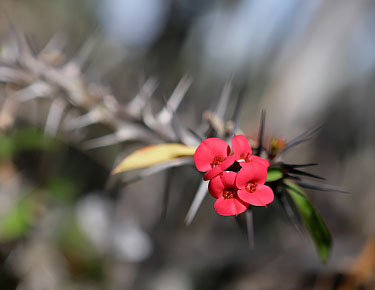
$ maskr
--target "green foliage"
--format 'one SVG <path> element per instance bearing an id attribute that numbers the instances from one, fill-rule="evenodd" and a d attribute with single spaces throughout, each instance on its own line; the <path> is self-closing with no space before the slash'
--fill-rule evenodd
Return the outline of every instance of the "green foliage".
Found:
<path id="1" fill-rule="evenodd" d="M 47 151 L 54 150 L 58 144 L 57 140 L 48 136 L 46 136 L 42 130 L 34 128 L 26 128 L 24 129 L 20 129 L 15 131 L 11 136 L 15 152 L 22 151 L 44 150 Z"/>
<path id="2" fill-rule="evenodd" d="M 74 214 L 70 214 L 68 219 L 66 219 L 58 230 L 57 241 L 58 248 L 65 257 L 67 261 L 69 269 L 74 278 L 79 278 L 86 277 L 86 278 L 100 282 L 103 278 L 104 273 L 103 270 L 103 261 L 93 246 L 88 239 L 88 238 L 78 225 L 76 218 Z"/>
<path id="3" fill-rule="evenodd" d="M 58 141 L 45 135 L 42 130 L 34 128 L 25 128 L 21 129 L 18 129 L 9 134 L 0 133 L 0 160 L 10 159 L 16 154 L 23 151 L 34 151 L 38 150 L 45 151 L 51 151 L 56 150 L 59 145 Z"/>
<path id="4" fill-rule="evenodd" d="M 331 250 L 332 244 L 332 239 L 330 234 L 323 220 L 317 211 L 309 200 L 305 195 L 302 189 L 298 185 L 290 181 L 285 182 L 288 186 L 286 190 L 292 199 L 299 213 L 306 228 L 310 234 L 315 245 L 320 258 L 324 262 L 326 262 L 329 256 Z"/>
<path id="5" fill-rule="evenodd" d="M 29 229 L 31 225 L 34 218 L 34 201 L 30 198 L 24 198 L 17 201 L 13 207 L 8 212 L 5 216 L 0 219 L 0 241 L 8 241 L 16 239 L 25 235 Z"/>
<path id="6" fill-rule="evenodd" d="M 282 178 L 283 177 L 283 173 L 281 168 L 279 167 L 270 167 L 268 170 L 267 178 L 266 182 L 271 182 L 276 181 Z"/>
<path id="7" fill-rule="evenodd" d="M 12 139 L 0 133 L 0 161 L 3 160 L 9 159 L 12 155 L 13 149 L 13 143 Z"/>
<path id="8" fill-rule="evenodd" d="M 70 218 L 67 218 L 60 229 L 58 235 L 58 242 L 61 248 L 65 253 L 73 255 L 79 256 L 79 258 L 85 260 L 90 258 L 93 254 L 93 248 L 85 234 L 81 230 L 75 219 L 74 215 L 70 215 Z"/>
<path id="9" fill-rule="evenodd" d="M 77 185 L 75 185 L 73 181 L 67 178 L 65 178 L 61 176 L 53 176 L 48 179 L 48 181 L 46 187 L 48 193 L 52 196 L 54 200 L 59 201 L 64 201 L 68 202 L 73 200 L 77 195 L 78 193 L 78 189 Z"/>

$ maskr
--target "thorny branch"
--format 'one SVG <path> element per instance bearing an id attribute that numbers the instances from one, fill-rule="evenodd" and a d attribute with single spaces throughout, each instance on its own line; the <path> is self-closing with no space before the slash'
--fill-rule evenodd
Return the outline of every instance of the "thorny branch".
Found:
<path id="1" fill-rule="evenodd" d="M 127 104 L 123 104 L 106 88 L 99 84 L 88 83 L 83 67 L 95 46 L 97 40 L 91 36 L 72 59 L 61 63 L 66 58 L 61 47 L 63 43 L 57 34 L 38 54 L 33 52 L 25 36 L 14 28 L 6 39 L 2 41 L 2 48 L 0 56 L 0 82 L 2 86 L 0 93 L 0 128 L 5 129 L 12 127 L 17 108 L 19 104 L 42 98 L 50 100 L 50 107 L 45 127 L 45 132 L 55 136 L 59 130 L 68 133 L 98 123 L 105 124 L 114 130 L 112 134 L 89 140 L 81 140 L 83 149 L 91 149 L 110 145 L 129 140 L 138 140 L 150 143 L 161 142 L 181 142 L 187 145 L 195 145 L 199 143 L 198 139 L 179 123 L 171 125 L 177 111 L 193 80 L 187 76 L 183 77 L 168 100 L 166 106 L 155 116 L 149 102 L 159 84 L 153 77 L 147 80 L 137 95 Z M 71 111 L 80 113 L 72 115 Z"/>

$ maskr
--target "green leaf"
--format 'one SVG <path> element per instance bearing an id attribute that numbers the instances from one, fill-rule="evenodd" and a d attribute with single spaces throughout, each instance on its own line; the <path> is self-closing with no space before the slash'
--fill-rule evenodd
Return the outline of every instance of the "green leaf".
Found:
<path id="1" fill-rule="evenodd" d="M 23 128 L 15 130 L 9 134 L 3 133 L 0 132 L 0 160 L 7 160 L 12 158 L 16 154 L 23 151 L 34 151 L 38 150 L 47 151 L 51 151 L 55 150 L 60 144 L 57 139 L 49 137 L 44 135 L 43 131 L 39 129 L 30 127 L 32 128 Z"/>
<path id="2" fill-rule="evenodd" d="M 11 157 L 13 152 L 12 151 L 13 144 L 11 139 L 0 133 L 0 160 L 9 160 Z"/>
<path id="3" fill-rule="evenodd" d="M 270 167 L 268 170 L 267 178 L 266 182 L 271 182 L 276 181 L 282 178 L 283 177 L 283 173 L 281 168 L 279 167 Z"/>
<path id="4" fill-rule="evenodd" d="M 73 199 L 77 196 L 78 192 L 77 185 L 75 185 L 73 181 L 67 178 L 60 176 L 53 176 L 48 180 L 47 185 L 47 189 L 49 193 L 56 201 L 65 202 L 73 201 Z"/>
<path id="5" fill-rule="evenodd" d="M 52 138 L 45 135 L 42 130 L 35 128 L 26 128 L 15 130 L 11 136 L 10 136 L 12 140 L 15 151 L 29 151 L 40 150 L 47 151 L 55 149 L 58 144 L 57 140 Z"/>
<path id="6" fill-rule="evenodd" d="M 317 211 L 309 200 L 305 195 L 302 189 L 298 185 L 293 182 L 288 181 L 286 183 L 288 187 L 286 189 L 293 201 L 299 213 L 306 228 L 310 234 L 313 240 L 320 258 L 324 262 L 326 262 L 329 256 L 331 250 L 332 244 L 332 239 L 330 234 L 323 220 Z"/>
<path id="7" fill-rule="evenodd" d="M 18 200 L 15 205 L 0 221 L 0 240 L 4 241 L 8 241 L 16 239 L 20 237 L 24 236 L 30 227 L 34 218 L 33 210 L 34 204 L 30 198 L 25 199 Z"/>

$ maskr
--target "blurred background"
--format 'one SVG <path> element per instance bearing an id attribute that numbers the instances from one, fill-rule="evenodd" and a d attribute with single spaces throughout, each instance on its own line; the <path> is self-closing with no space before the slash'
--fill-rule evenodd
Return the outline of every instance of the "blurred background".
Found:
<path id="1" fill-rule="evenodd" d="M 219 0 L 213 1 L 183 0 L 32 0 L 0 0 L 0 290 L 88 289 L 202 290 L 255 289 L 374 289 L 375 233 L 375 133 L 374 95 L 375 59 L 375 2 L 371 0 L 298 1 L 294 0 Z M 239 116 L 239 126 L 247 136 L 257 136 L 261 109 L 267 112 L 265 138 L 292 138 L 317 125 L 323 125 L 312 140 L 288 152 L 284 160 L 291 163 L 320 163 L 309 171 L 326 178 L 328 183 L 345 188 L 350 194 L 312 191 L 307 192 L 330 230 L 333 238 L 333 249 L 328 263 L 322 264 L 309 237 L 296 231 L 276 202 L 265 208 L 256 208 L 254 213 L 255 249 L 249 249 L 246 234 L 240 230 L 234 219 L 218 216 L 213 209 L 213 198 L 207 196 L 191 225 L 185 226 L 184 219 L 202 177 L 191 164 L 154 173 L 128 184 L 132 172 L 111 176 L 110 171 L 128 153 L 147 144 L 171 141 L 175 139 L 165 127 L 172 122 L 168 110 L 158 116 L 157 123 L 153 118 L 175 92 L 184 91 L 184 97 L 171 104 L 179 122 L 189 129 L 198 130 L 207 119 L 207 110 L 215 110 L 221 93 L 229 94 L 229 101 L 222 115 L 225 120 L 231 120 L 239 89 L 243 86 L 247 88 Z"/>

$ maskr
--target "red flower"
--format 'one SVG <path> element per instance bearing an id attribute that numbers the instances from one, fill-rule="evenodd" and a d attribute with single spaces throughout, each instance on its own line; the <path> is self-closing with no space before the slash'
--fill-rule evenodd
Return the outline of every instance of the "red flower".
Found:
<path id="1" fill-rule="evenodd" d="M 231 151 L 229 146 L 224 140 L 217 138 L 208 138 L 201 143 L 196 150 L 194 156 L 194 161 L 197 169 L 201 172 L 206 172 L 204 176 L 204 180 L 210 180 L 217 176 L 229 167 L 234 163 L 235 159 L 234 155 L 230 155 Z"/>
<path id="2" fill-rule="evenodd" d="M 236 185 L 236 179 L 237 173 L 230 171 L 224 171 L 218 176 L 210 181 L 208 189 L 210 193 L 213 197 L 217 199 L 214 205 L 215 211 L 219 214 L 223 216 L 228 216 L 237 215 L 244 212 L 248 208 L 249 204 L 240 199 L 238 195 L 238 189 Z"/>
<path id="3" fill-rule="evenodd" d="M 261 164 L 255 163 L 250 166 L 245 166 L 238 172 L 236 180 L 236 185 L 238 189 L 237 194 L 240 199 L 252 205 L 257 206 L 265 206 L 270 203 L 274 200 L 274 195 L 272 189 L 264 184 L 266 180 L 267 176 L 267 167 L 265 167 Z"/>
<path id="4" fill-rule="evenodd" d="M 235 158 L 239 163 L 241 167 L 246 166 L 252 166 L 254 171 L 258 165 L 262 165 L 266 167 L 266 168 L 269 167 L 269 162 L 266 160 L 260 157 L 253 155 L 252 154 L 252 149 L 247 139 L 244 135 L 235 135 L 232 140 L 232 147 L 234 154 Z"/>
<path id="5" fill-rule="evenodd" d="M 209 138 L 205 140 L 200 144 L 195 152 L 194 157 L 195 164 L 198 170 L 205 173 L 204 180 L 210 180 L 208 188 L 211 195 L 217 199 L 214 206 L 217 213 L 224 216 L 238 215 L 246 210 L 250 204 L 257 206 L 265 206 L 274 200 L 274 195 L 272 189 L 265 185 L 267 174 L 267 169 L 270 165 L 268 161 L 260 157 L 252 155 L 252 149 L 246 137 L 242 135 L 235 135 L 232 140 L 233 155 L 228 144 L 224 140 L 217 138 Z M 241 167 L 234 166 L 231 171 L 226 171 L 236 160 Z M 240 167 L 239 173 L 236 173 Z"/>

